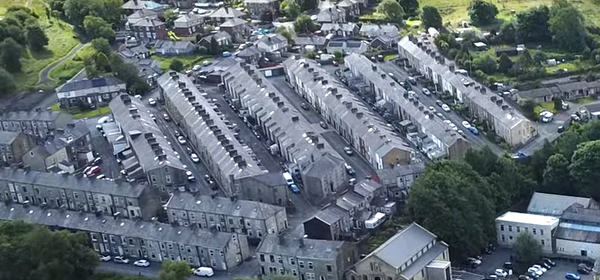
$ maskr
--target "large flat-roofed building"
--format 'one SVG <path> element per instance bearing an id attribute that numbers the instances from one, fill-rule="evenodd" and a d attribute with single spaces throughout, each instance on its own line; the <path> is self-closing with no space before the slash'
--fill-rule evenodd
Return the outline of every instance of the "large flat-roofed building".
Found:
<path id="1" fill-rule="evenodd" d="M 410 163 L 413 152 L 412 148 L 393 131 L 387 125 L 381 118 L 376 116 L 369 111 L 363 101 L 357 98 L 351 93 L 331 75 L 318 66 L 317 63 L 302 59 L 290 58 L 284 62 L 285 72 L 291 87 L 320 113 L 326 121 L 330 124 L 376 169 L 388 168 L 393 165 Z"/>
<path id="2" fill-rule="evenodd" d="M 513 146 L 525 144 L 536 134 L 533 124 L 518 111 L 493 92 L 488 88 L 457 72 L 457 68 L 454 62 L 446 60 L 437 50 L 433 42 L 433 38 L 424 34 L 419 36 L 409 36 L 402 38 L 398 44 L 398 51 L 401 59 L 404 59 L 406 64 L 433 82 L 439 92 L 448 92 L 467 107 L 472 117 L 487 123 L 487 127 Z"/>
<path id="3" fill-rule="evenodd" d="M 214 232 L 195 229 L 183 228 L 161 223 L 114 218 L 90 213 L 82 213 L 77 211 L 42 208 L 34 206 L 14 205 L 7 205 L 3 203 L 0 206 L 0 220 L 20 221 L 47 226 L 56 230 L 66 230 L 86 233 L 90 244 L 97 253 L 104 255 L 123 256 L 127 258 L 146 259 L 152 262 L 161 262 L 165 260 L 183 261 L 195 266 L 211 267 L 215 270 L 228 270 L 234 268 L 250 256 L 247 240 L 241 235 L 234 233 Z"/>
<path id="4" fill-rule="evenodd" d="M 555 253 L 575 259 L 586 261 L 594 261 L 600 257 L 600 210 L 587 208 L 581 205 L 576 203 L 566 209 L 560 218 L 560 223 L 553 236 L 555 239 Z"/>
<path id="5" fill-rule="evenodd" d="M 280 155 L 286 159 L 289 168 L 297 178 L 301 179 L 307 192 L 313 196 L 322 198 L 335 193 L 341 186 L 347 182 L 343 159 L 319 134 L 316 128 L 317 124 L 310 124 L 301 113 L 297 111 L 283 95 L 251 65 L 242 62 L 230 68 L 223 74 L 223 80 L 227 94 L 233 99 L 239 100 L 240 106 L 248 111 L 249 115 L 253 117 L 266 136 L 274 143 L 272 149 L 277 150 Z"/>
<path id="6" fill-rule="evenodd" d="M 514 212 L 509 211 L 496 219 L 496 223 L 498 238 L 498 245 L 510 247 L 514 244 L 520 234 L 525 233 L 529 233 L 533 235 L 535 239 L 539 241 L 544 253 L 553 253 L 552 236 L 559 223 L 559 219 L 556 217 L 530 214 Z"/>
<path id="7" fill-rule="evenodd" d="M 220 184 L 226 195 L 242 194 L 242 179 L 261 175 L 268 172 L 259 167 L 258 163 L 239 142 L 218 114 L 214 110 L 187 76 L 174 72 L 162 75 L 158 80 L 161 98 L 165 103 L 165 108 L 178 123 L 182 132 L 188 139 L 188 143 L 195 147 L 206 166 Z"/>
<path id="8" fill-rule="evenodd" d="M 121 154 L 132 155 L 122 160 L 124 169 L 130 177 L 145 177 L 151 185 L 157 188 L 164 194 L 171 192 L 173 188 L 184 186 L 187 184 L 187 178 L 183 164 L 178 158 L 176 153 L 171 146 L 158 126 L 151 117 L 149 112 L 145 107 L 141 100 L 124 94 L 110 102 L 110 108 L 115 122 L 119 127 L 121 132 L 126 139 L 133 153 L 125 151 Z"/>
<path id="9" fill-rule="evenodd" d="M 128 218 L 140 218 L 146 220 L 156 217 L 161 206 L 159 197 L 156 190 L 145 185 L 89 178 L 43 172 L 29 171 L 23 169 L 3 168 L 0 171 L 0 192 L 5 200 L 20 204 L 35 205 L 53 208 L 67 209 L 77 211 L 99 213 Z"/>
<path id="10" fill-rule="evenodd" d="M 288 225 L 285 207 L 267 204 L 253 201 L 233 199 L 213 196 L 195 196 L 188 193 L 176 193 L 165 206 L 170 223 L 176 223 L 183 226 L 196 226 L 202 229 L 208 229 L 214 227 L 217 231 L 241 233 L 247 235 L 252 238 L 261 238 L 265 235 L 270 234 L 278 234 L 287 229 Z"/>
<path id="11" fill-rule="evenodd" d="M 403 132 L 408 135 L 415 134 L 414 144 L 431 159 L 447 158 L 454 159 L 463 157 L 470 146 L 470 142 L 453 129 L 432 111 L 418 100 L 409 95 L 407 91 L 392 79 L 389 75 L 382 71 L 365 56 L 356 54 L 352 54 L 345 58 L 345 64 L 350 70 L 354 77 L 360 78 L 371 90 L 379 100 L 384 100 L 392 106 L 394 115 L 398 118 L 401 124 L 405 127 L 416 126 L 416 131 L 408 129 Z"/>

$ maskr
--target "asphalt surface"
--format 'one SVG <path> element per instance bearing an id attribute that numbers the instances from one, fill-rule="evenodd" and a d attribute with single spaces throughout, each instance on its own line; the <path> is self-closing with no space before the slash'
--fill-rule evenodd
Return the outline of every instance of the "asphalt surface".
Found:
<path id="1" fill-rule="evenodd" d="M 98 154 L 102 159 L 102 161 L 100 165 L 101 169 L 101 174 L 104 174 L 107 178 L 111 178 L 115 179 L 123 176 L 120 174 L 121 166 L 116 162 L 116 158 L 113 154 L 111 145 L 108 142 L 106 138 L 102 137 L 101 133 L 96 128 L 97 122 L 100 117 L 96 117 L 94 118 L 86 119 L 86 123 L 91 133 L 93 148 L 94 146 L 94 152 Z"/>
<path id="2" fill-rule="evenodd" d="M 506 152 L 498 146 L 487 139 L 483 134 L 475 135 L 470 132 L 462 126 L 462 122 L 467 120 L 453 111 L 447 112 L 443 111 L 441 107 L 436 105 L 437 98 L 433 93 L 431 96 L 427 96 L 422 93 L 423 85 L 419 84 L 417 85 L 413 85 L 412 90 L 419 96 L 419 101 L 427 107 L 433 106 L 437 112 L 441 112 L 445 119 L 452 121 L 458 128 L 464 131 L 464 137 L 470 142 L 472 146 L 479 147 L 489 146 L 496 154 L 502 154 Z M 405 80 L 409 75 L 409 74 L 393 62 L 386 61 L 377 63 L 380 68 L 387 73 L 391 73 L 401 81 Z"/>
<path id="3" fill-rule="evenodd" d="M 43 69 L 40 73 L 39 82 L 38 80 L 38 85 L 46 83 L 48 80 L 48 75 L 52 69 L 53 69 L 61 64 L 65 61 L 70 58 L 74 55 L 86 45 L 80 43 L 72 49 L 64 56 L 58 60 L 50 64 Z"/>

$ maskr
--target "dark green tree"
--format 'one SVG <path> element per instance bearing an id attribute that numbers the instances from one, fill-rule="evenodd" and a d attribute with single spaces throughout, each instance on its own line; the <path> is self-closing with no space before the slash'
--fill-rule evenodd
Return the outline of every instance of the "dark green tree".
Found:
<path id="1" fill-rule="evenodd" d="M 316 28 L 315 24 L 308 15 L 299 15 L 294 22 L 294 28 L 296 32 L 300 34 L 304 34 L 312 32 L 316 30 Z"/>
<path id="2" fill-rule="evenodd" d="M 535 238 L 531 233 L 527 232 L 522 232 L 517 236 L 515 241 L 512 247 L 518 261 L 522 263 L 534 263 L 540 260 L 542 256 L 542 247 L 540 243 Z"/>
<path id="3" fill-rule="evenodd" d="M 21 61 L 20 60 L 23 49 L 21 45 L 11 38 L 8 38 L 0 43 L 0 51 L 2 63 L 3 67 L 7 70 L 12 73 L 20 72 L 22 67 Z"/>
<path id="4" fill-rule="evenodd" d="M 424 27 L 427 28 L 433 27 L 439 30 L 442 26 L 442 18 L 439 12 L 436 7 L 430 6 L 424 6 L 422 10 L 421 16 L 421 20 Z"/>
<path id="5" fill-rule="evenodd" d="M 600 199 L 600 189 L 595 184 L 600 181 L 600 172 L 596 172 L 600 166 L 600 140 L 592 141 L 583 143 L 577 148 L 571 160 L 570 170 L 570 174 L 577 180 L 577 184 L 582 191 L 581 195 L 588 195 L 596 199 Z"/>
<path id="6" fill-rule="evenodd" d="M 338 50 L 337 50 L 333 52 L 333 56 L 334 55 L 336 60 L 342 60 L 344 56 L 344 53 L 342 51 Z"/>
<path id="7" fill-rule="evenodd" d="M 584 50 L 586 46 L 586 40 L 588 35 L 584 25 L 585 18 L 578 9 L 565 1 L 557 1 L 552 7 L 549 22 L 549 28 L 552 32 L 553 36 L 553 40 L 557 43 L 560 48 L 566 51 L 573 52 L 580 52 Z"/>
<path id="8" fill-rule="evenodd" d="M 26 26 L 26 28 L 25 32 L 28 44 L 32 50 L 37 51 L 43 50 L 46 45 L 47 45 L 49 40 L 44 31 L 38 24 L 31 23 Z"/>
<path id="9" fill-rule="evenodd" d="M 538 66 L 542 65 L 542 63 L 546 62 L 547 58 L 547 57 L 546 53 L 540 50 L 536 50 L 533 55 L 532 58 L 537 67 Z"/>
<path id="10" fill-rule="evenodd" d="M 512 43 L 511 44 L 516 42 L 517 24 L 514 20 L 506 20 L 502 25 L 500 29 L 500 33 L 499 38 L 502 42 L 508 43 Z"/>
<path id="11" fill-rule="evenodd" d="M 181 261 L 173 261 L 166 259 L 162 264 L 160 272 L 157 280 L 185 280 L 189 278 L 191 274 L 190 268 L 187 262 Z"/>
<path id="12" fill-rule="evenodd" d="M 173 26 L 174 21 L 179 17 L 178 13 L 174 12 L 173 9 L 169 9 L 164 12 L 164 16 L 165 22 L 168 26 Z"/>
<path id="13" fill-rule="evenodd" d="M 95 38 L 97 39 L 93 39 L 91 42 L 92 47 L 98 52 L 104 53 L 106 55 L 110 55 L 112 51 L 109 41 L 105 38 Z"/>
<path id="14" fill-rule="evenodd" d="M 99 38 L 104 38 L 110 41 L 114 40 L 116 32 L 112 28 L 111 24 L 107 22 L 103 19 L 99 17 L 93 16 L 86 16 L 83 23 L 85 31 L 88 37 L 92 39 Z"/>
<path id="15" fill-rule="evenodd" d="M 13 75 L 11 74 L 3 68 L 0 68 L 0 95 L 12 92 L 16 87 L 15 81 Z"/>
<path id="16" fill-rule="evenodd" d="M 498 13 L 498 9 L 494 4 L 480 0 L 475 0 L 470 3 L 468 10 L 470 19 L 472 23 L 476 25 L 483 25 L 490 24 L 494 22 Z"/>
<path id="17" fill-rule="evenodd" d="M 569 195 L 575 195 L 578 193 L 574 188 L 573 183 L 573 179 L 569 172 L 569 162 L 562 154 L 558 153 L 553 155 L 549 157 L 547 161 L 546 166 L 543 172 L 543 191 L 551 193 Z"/>
<path id="18" fill-rule="evenodd" d="M 218 54 L 220 51 L 220 47 L 218 42 L 214 36 L 211 38 L 209 49 L 210 53 L 214 55 Z"/>
<path id="19" fill-rule="evenodd" d="M 562 134 L 554 143 L 556 152 L 563 154 L 566 158 L 570 159 L 573 155 L 577 149 L 579 144 L 580 144 L 587 140 L 586 138 L 576 131 L 571 129 Z"/>
<path id="20" fill-rule="evenodd" d="M 319 1 L 317 0 L 301 0 L 300 2 L 300 6 L 302 11 L 310 11 L 314 9 L 318 8 Z"/>
<path id="21" fill-rule="evenodd" d="M 299 4 L 294 0 L 286 0 L 281 3 L 282 8 L 281 9 L 285 14 L 288 18 L 293 19 L 297 17 L 300 13 L 301 12 L 301 8 Z"/>
<path id="22" fill-rule="evenodd" d="M 403 9 L 406 14 L 410 16 L 414 16 L 418 14 L 419 4 L 418 0 L 399 0 L 399 3 L 400 5 Z"/>
<path id="23" fill-rule="evenodd" d="M 499 58 L 498 65 L 498 70 L 502 73 L 507 73 L 509 69 L 511 69 L 514 63 L 513 62 L 508 56 L 506 53 L 502 53 Z"/>
<path id="24" fill-rule="evenodd" d="M 498 67 L 498 64 L 495 57 L 492 54 L 487 53 L 480 55 L 478 55 L 473 61 L 472 68 L 483 71 L 486 74 L 491 74 L 495 73 Z"/>
<path id="25" fill-rule="evenodd" d="M 401 5 L 395 0 L 383 0 L 378 4 L 377 8 L 377 12 L 384 15 L 387 21 L 399 24 L 403 24 L 404 11 Z"/>
<path id="26" fill-rule="evenodd" d="M 517 27 L 516 38 L 519 43 L 542 42 L 550 41 L 552 37 L 549 27 L 550 10 L 547 6 L 543 5 L 542 6 L 534 7 L 524 11 L 517 13 L 516 18 L 518 29 Z"/>
<path id="27" fill-rule="evenodd" d="M 178 59 L 173 59 L 170 64 L 169 67 L 169 69 L 179 72 L 182 72 L 184 69 L 184 65 L 182 61 Z"/>
<path id="28" fill-rule="evenodd" d="M 557 96 L 553 98 L 553 104 L 554 110 L 558 111 L 562 110 L 562 102 L 563 104 L 562 98 L 561 98 Z"/>

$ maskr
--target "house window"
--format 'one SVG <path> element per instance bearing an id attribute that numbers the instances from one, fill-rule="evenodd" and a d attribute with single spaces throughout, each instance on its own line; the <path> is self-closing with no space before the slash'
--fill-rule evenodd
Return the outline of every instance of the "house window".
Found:
<path id="1" fill-rule="evenodd" d="M 290 258 L 289 261 L 290 265 L 295 265 L 295 259 L 294 258 Z"/>
<path id="2" fill-rule="evenodd" d="M 306 273 L 306 279 L 309 280 L 314 280 L 315 278 L 315 274 L 313 273 Z"/>
<path id="3" fill-rule="evenodd" d="M 580 254 L 581 252 L 581 256 L 582 256 L 586 257 L 587 255 L 587 250 L 581 250 Z"/>
<path id="4" fill-rule="evenodd" d="M 278 256 L 277 261 L 278 259 L 278 263 L 283 264 L 283 261 L 281 256 Z"/>
<path id="5" fill-rule="evenodd" d="M 308 267 L 309 269 L 313 269 L 314 267 L 313 268 L 313 263 L 312 262 L 308 262 Z"/>
<path id="6" fill-rule="evenodd" d="M 520 231 L 520 227 L 518 226 L 516 228 L 518 234 Z"/>
<path id="7" fill-rule="evenodd" d="M 275 256 L 274 255 L 270 255 L 269 258 L 270 258 L 270 262 L 273 263 L 275 262 Z"/>
<path id="8" fill-rule="evenodd" d="M 332 272 L 332 266 L 328 264 L 326 266 L 327 272 Z"/>
<path id="9" fill-rule="evenodd" d="M 542 246 L 545 246 L 545 242 L 542 238 L 541 242 Z"/>
<path id="10" fill-rule="evenodd" d="M 229 221 L 230 224 L 233 224 L 233 219 L 230 218 Z"/>
<path id="11" fill-rule="evenodd" d="M 166 175 L 166 181 L 167 183 L 171 183 L 171 176 L 170 175 Z"/>
<path id="12" fill-rule="evenodd" d="M 533 227 L 532 232 L 535 236 L 536 234 L 536 229 L 534 228 Z"/>
<path id="13" fill-rule="evenodd" d="M 540 229 L 540 235 L 544 235 L 544 233 L 543 229 Z"/>
<path id="14" fill-rule="evenodd" d="M 509 225 L 508 227 L 508 231 L 512 232 L 512 226 Z"/>
<path id="15" fill-rule="evenodd" d="M 292 272 L 293 276 L 297 276 L 297 270 L 293 269 Z"/>
<path id="16" fill-rule="evenodd" d="M 509 236 L 509 240 L 513 240 L 513 236 Z"/>
<path id="17" fill-rule="evenodd" d="M 27 191 L 26 187 L 24 186 L 23 185 L 22 189 L 25 194 Z"/>
<path id="18" fill-rule="evenodd" d="M 503 231 L 504 231 L 504 225 L 500 225 L 500 230 Z"/>
<path id="19" fill-rule="evenodd" d="M 298 261 L 298 264 L 300 268 L 304 268 L 304 262 L 302 261 Z"/>
<path id="20" fill-rule="evenodd" d="M 501 235 L 501 239 L 504 243 L 505 239 L 505 235 Z"/>

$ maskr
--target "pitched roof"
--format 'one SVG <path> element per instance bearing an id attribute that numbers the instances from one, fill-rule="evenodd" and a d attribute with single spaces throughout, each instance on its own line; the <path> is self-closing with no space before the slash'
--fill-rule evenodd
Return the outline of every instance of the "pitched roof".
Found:
<path id="1" fill-rule="evenodd" d="M 398 29 L 396 26 L 392 25 L 387 25 L 367 24 L 363 24 L 360 29 L 360 33 L 366 33 L 371 36 L 375 36 L 383 34 L 391 34 L 398 35 Z"/>
<path id="2" fill-rule="evenodd" d="M 415 256 L 424 248 L 428 246 L 428 244 L 436 241 L 436 236 L 419 225 L 414 223 L 392 237 L 387 241 L 372 252 L 366 257 L 363 259 L 368 259 L 372 254 L 391 266 L 398 269 L 414 256 Z"/>
<path id="3" fill-rule="evenodd" d="M 58 93 L 76 91 L 97 88 L 109 87 L 113 86 L 124 85 L 125 83 L 116 78 L 110 77 L 100 77 L 102 78 L 80 80 L 68 82 L 61 86 L 57 91 Z"/>
<path id="4" fill-rule="evenodd" d="M 87 125 L 84 121 L 80 120 L 71 124 L 64 128 L 57 129 L 53 137 L 45 140 L 42 145 L 48 153 L 52 154 L 59 150 L 80 139 L 90 134 L 89 129 Z"/>
<path id="5" fill-rule="evenodd" d="M 327 31 L 331 32 L 340 30 L 346 32 L 353 32 L 358 26 L 354 23 L 323 23 L 320 30 L 323 31 Z"/>
<path id="6" fill-rule="evenodd" d="M 321 178 L 327 174 L 331 174 L 331 170 L 333 170 L 337 167 L 342 165 L 344 161 L 339 155 L 340 154 L 333 155 L 329 152 L 325 152 L 313 162 L 310 166 L 305 172 L 305 176 L 316 178 Z"/>
<path id="7" fill-rule="evenodd" d="M 5 145 L 11 145 L 14 140 L 22 133 L 20 132 L 1 131 L 0 132 L 0 144 Z"/>
<path id="8" fill-rule="evenodd" d="M 345 210 L 335 205 L 331 205 L 316 213 L 314 217 L 315 218 L 329 225 L 331 225 L 349 215 L 349 213 Z"/>
<path id="9" fill-rule="evenodd" d="M 62 189 L 78 190 L 87 192 L 121 196 L 137 198 L 141 196 L 143 191 L 146 186 L 138 184 L 132 184 L 125 182 L 113 181 L 81 177 L 77 177 L 69 175 L 63 175 L 55 173 L 32 171 L 27 171 L 22 169 L 6 168 L 0 168 L 0 181 L 13 182 L 32 185 L 45 186 Z"/>
<path id="10" fill-rule="evenodd" d="M 322 8 L 317 15 L 317 22 L 333 22 L 337 21 L 341 18 L 342 18 L 345 12 L 344 8 L 326 7 L 327 8 Z"/>
<path id="11" fill-rule="evenodd" d="M 177 227 L 167 224 L 131 220 L 129 219 L 115 219 L 112 217 L 99 217 L 92 213 L 79 212 L 66 210 L 50 209 L 52 208 L 43 209 L 31 206 L 26 208 L 19 204 L 5 205 L 3 202 L 0 206 L 0 220 L 19 220 L 31 223 L 65 229 L 96 233 L 103 233 L 125 237 L 138 238 L 159 242 L 173 242 L 178 244 L 208 248 L 222 249 L 227 248 L 229 241 L 234 233 L 216 232 L 212 232 L 201 230 L 194 230 L 184 227 Z"/>
<path id="12" fill-rule="evenodd" d="M 586 208 L 595 203 L 592 198 L 579 197 L 562 195 L 550 194 L 546 193 L 534 192 L 527 209 L 528 213 L 545 215 L 558 216 L 562 215 L 565 210 L 576 202 L 582 205 Z"/>
<path id="13" fill-rule="evenodd" d="M 359 4 L 356 1 L 352 0 L 343 0 L 337 3 L 338 7 L 340 7 L 345 8 L 353 6 Z"/>
<path id="14" fill-rule="evenodd" d="M 299 241 L 284 237 L 284 242 L 280 242 L 278 236 L 274 235 L 268 235 L 263 238 L 256 250 L 259 253 L 279 255 L 286 257 L 296 257 L 300 259 L 332 260 L 336 260 L 346 242 L 340 241 L 321 240 L 313 239 L 303 239 L 304 246 L 301 246 Z"/>
<path id="15" fill-rule="evenodd" d="M 161 40 L 157 40 L 154 47 L 159 50 L 159 52 L 162 50 L 176 50 L 185 52 L 189 51 L 193 51 L 195 47 L 195 45 L 188 41 L 181 41 Z"/>
<path id="16" fill-rule="evenodd" d="M 220 27 L 233 27 L 246 24 L 248 23 L 244 20 L 240 18 L 236 17 L 229 19 L 220 25 Z"/>
<path id="17" fill-rule="evenodd" d="M 70 115 L 58 111 L 42 110 L 39 111 L 33 110 L 31 111 L 23 111 L 7 112 L 0 116 L 0 120 L 5 121 L 44 121 L 49 122 L 56 121 L 59 117 L 63 116 L 67 116 L 71 117 Z"/>
<path id="18" fill-rule="evenodd" d="M 236 9 L 228 7 L 221 7 L 215 11 L 209 16 L 212 18 L 230 18 L 239 17 L 237 18 L 244 16 L 244 13 Z"/>
<path id="19" fill-rule="evenodd" d="M 372 194 L 376 191 L 383 187 L 381 184 L 373 180 L 367 179 L 365 179 L 355 184 L 353 191 L 363 197 L 366 197 Z"/>
<path id="20" fill-rule="evenodd" d="M 322 46 L 326 44 L 327 40 L 325 37 L 319 36 L 299 36 L 301 37 L 297 37 L 293 38 L 294 45 L 298 45 L 303 46 L 307 45 Z"/>

